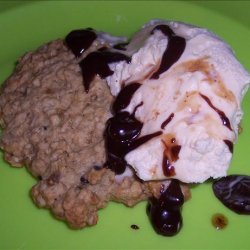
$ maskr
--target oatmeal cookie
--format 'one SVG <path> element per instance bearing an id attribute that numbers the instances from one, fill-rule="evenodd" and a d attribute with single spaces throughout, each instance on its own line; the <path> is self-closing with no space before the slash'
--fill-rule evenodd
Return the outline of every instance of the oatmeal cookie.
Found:
<path id="1" fill-rule="evenodd" d="M 0 146 L 4 153 L 4 159 L 13 166 L 18 167 L 26 166 L 31 174 L 39 181 L 31 190 L 33 200 L 40 207 L 50 209 L 56 217 L 67 222 L 73 228 L 80 228 L 96 224 L 98 219 L 98 210 L 106 206 L 109 201 L 114 201 L 122 203 L 128 206 L 133 206 L 139 202 L 159 193 L 162 183 L 158 182 L 142 182 L 132 174 L 120 178 L 116 177 L 114 172 L 103 167 L 105 160 L 105 152 L 103 136 L 106 121 L 110 116 L 110 108 L 113 98 L 105 81 L 97 76 L 92 82 L 88 94 L 84 89 L 83 80 L 78 60 L 68 48 L 63 40 L 56 40 L 43 46 L 36 51 L 27 53 L 19 60 L 15 71 L 2 86 L 0 96 L 0 123 L 3 129 L 0 142 Z M 101 45 L 94 45 L 83 56 L 96 49 Z"/>

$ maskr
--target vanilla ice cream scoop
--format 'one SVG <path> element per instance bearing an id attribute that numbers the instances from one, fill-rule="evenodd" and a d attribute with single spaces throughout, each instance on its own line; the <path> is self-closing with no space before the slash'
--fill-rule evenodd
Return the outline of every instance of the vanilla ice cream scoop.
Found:
<path id="1" fill-rule="evenodd" d="M 109 65 L 114 73 L 107 78 L 112 94 L 117 96 L 113 106 L 113 117 L 108 121 L 105 133 L 108 159 L 108 163 L 118 173 L 122 173 L 128 165 L 132 166 L 141 180 L 158 180 L 170 178 L 174 178 L 184 182 L 203 182 L 211 177 L 216 178 L 225 176 L 233 153 L 233 145 L 237 139 L 238 125 L 242 117 L 241 102 L 250 82 L 250 76 L 236 58 L 228 45 L 212 33 L 204 29 L 182 23 L 153 20 L 147 24 L 132 38 L 130 43 L 124 48 L 124 53 L 132 58 L 130 62 L 124 61 L 116 62 Z"/>

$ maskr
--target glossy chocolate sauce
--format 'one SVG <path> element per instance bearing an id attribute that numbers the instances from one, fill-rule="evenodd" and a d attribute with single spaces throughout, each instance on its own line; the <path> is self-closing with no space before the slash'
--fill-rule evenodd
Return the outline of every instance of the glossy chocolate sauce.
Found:
<path id="1" fill-rule="evenodd" d="M 85 51 L 91 46 L 93 42 L 97 37 L 95 31 L 90 28 L 87 29 L 73 30 L 66 36 L 65 41 L 66 44 L 69 49 L 73 52 L 76 57 L 80 57 L 84 51 Z"/>
<path id="2" fill-rule="evenodd" d="M 174 114 L 175 113 L 171 113 L 167 119 L 161 124 L 161 129 L 164 129 L 169 123 L 170 121 L 171 123 L 172 118 L 173 120 Z"/>
<path id="3" fill-rule="evenodd" d="M 140 102 L 140 103 L 136 105 L 133 112 L 132 111 L 132 115 L 135 115 L 136 112 L 139 107 L 143 106 L 143 102 Z"/>
<path id="4" fill-rule="evenodd" d="M 104 78 L 113 74 L 113 71 L 109 68 L 108 64 L 125 60 L 125 61 L 130 62 L 131 59 L 127 56 L 123 54 L 104 47 L 87 55 L 79 64 L 82 72 L 84 86 L 87 93 L 91 83 L 95 76 L 98 75 L 102 78 Z M 76 57 L 80 57 L 92 44 L 97 37 L 96 33 L 93 29 L 87 28 L 89 29 L 75 30 L 68 34 L 65 39 L 65 42 L 69 49 L 73 52 Z"/>
<path id="5" fill-rule="evenodd" d="M 224 140 L 224 142 L 228 147 L 230 152 L 233 153 L 233 145 L 232 141 L 228 140 Z"/>
<path id="6" fill-rule="evenodd" d="M 216 197 L 226 206 L 230 209 L 239 214 L 250 214 L 250 176 L 242 175 L 228 175 L 230 176 L 223 177 L 217 180 L 213 183 L 213 190 Z"/>
<path id="7" fill-rule="evenodd" d="M 150 198 L 147 210 L 148 215 L 153 227 L 157 233 L 166 236 L 173 236 L 177 234 L 180 230 L 182 226 L 182 220 L 181 209 L 184 202 L 184 197 L 178 180 L 173 179 L 166 190 L 162 192 L 159 199 L 157 199 L 154 197 Z"/>
<path id="8" fill-rule="evenodd" d="M 101 49 L 101 50 L 93 52 L 87 55 L 79 64 L 80 67 L 82 71 L 83 79 L 85 90 L 87 93 L 89 90 L 89 88 L 92 81 L 96 75 L 98 75 L 102 78 L 108 77 L 114 73 L 109 67 L 108 64 L 121 61 L 125 61 L 130 62 L 131 59 L 127 56 L 121 53 L 116 52 L 108 50 L 109 49 Z"/>
<path id="9" fill-rule="evenodd" d="M 117 174 L 122 174 L 125 170 L 128 165 L 124 158 L 126 154 L 140 146 L 153 138 L 162 134 L 162 132 L 160 131 L 150 134 L 138 138 L 141 132 L 143 124 L 135 118 L 134 114 L 130 114 L 127 112 L 119 112 L 113 117 L 108 120 L 104 134 L 107 155 L 107 159 L 106 166 L 112 170 Z"/>
<path id="10" fill-rule="evenodd" d="M 130 83 L 130 84 L 123 88 L 119 93 L 112 106 L 113 110 L 112 110 L 114 114 L 117 113 L 123 109 L 125 109 L 129 104 L 132 98 L 132 97 L 136 91 L 141 85 L 140 83 Z"/>
<path id="11" fill-rule="evenodd" d="M 175 169 L 172 163 L 176 162 L 179 158 L 179 153 L 181 149 L 181 146 L 177 144 L 176 139 L 174 138 L 162 140 L 162 144 L 163 143 L 165 148 L 163 152 L 163 156 L 162 165 L 163 174 L 167 177 L 173 177 L 176 173 L 175 174 Z"/>
<path id="12" fill-rule="evenodd" d="M 184 51 L 186 46 L 186 42 L 184 38 L 176 35 L 168 25 L 158 25 L 152 30 L 151 34 L 152 34 L 156 31 L 154 30 L 159 30 L 165 35 L 168 37 L 168 44 L 166 49 L 164 53 L 163 54 L 161 62 L 159 67 L 157 71 L 152 74 L 151 79 L 158 79 L 160 75 L 161 74 L 166 71 L 180 58 Z"/>
<path id="13" fill-rule="evenodd" d="M 221 119 L 223 125 L 227 127 L 228 129 L 232 131 L 232 130 L 229 119 L 228 118 L 223 111 L 220 110 L 213 105 L 210 99 L 206 96 L 200 93 L 200 96 L 206 101 L 209 106 L 217 112 Z"/>
<path id="14" fill-rule="evenodd" d="M 140 146 L 153 138 L 162 134 L 161 130 L 151 134 L 149 134 L 138 138 L 141 132 L 143 125 L 140 121 L 135 118 L 135 113 L 138 108 L 144 104 L 140 102 L 135 108 L 132 114 L 126 111 L 122 111 L 122 109 L 126 108 L 129 104 L 134 94 L 141 84 L 137 83 L 131 83 L 123 88 L 118 95 L 115 100 L 112 106 L 112 109 L 114 116 L 108 120 L 106 126 L 104 134 L 106 148 L 107 158 L 106 166 L 113 170 L 117 174 L 122 174 L 125 170 L 127 165 L 128 165 L 124 158 L 126 154 Z"/>

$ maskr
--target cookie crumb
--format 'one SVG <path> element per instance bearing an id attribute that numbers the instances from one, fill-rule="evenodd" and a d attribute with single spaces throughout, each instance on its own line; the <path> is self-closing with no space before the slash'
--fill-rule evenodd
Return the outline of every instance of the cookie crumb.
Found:
<path id="1" fill-rule="evenodd" d="M 241 124 L 241 122 L 238 126 L 238 134 L 241 134 L 243 132 L 243 128 Z"/>

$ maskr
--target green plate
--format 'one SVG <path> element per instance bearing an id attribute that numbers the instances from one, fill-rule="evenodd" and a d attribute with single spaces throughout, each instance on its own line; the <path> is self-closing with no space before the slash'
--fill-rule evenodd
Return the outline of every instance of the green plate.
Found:
<path id="1" fill-rule="evenodd" d="M 151 227 L 145 212 L 146 203 L 142 203 L 131 209 L 119 204 L 111 203 L 99 213 L 99 221 L 97 226 L 80 230 L 70 230 L 65 223 L 53 218 L 49 211 L 37 208 L 33 203 L 29 195 L 30 188 L 36 182 L 24 168 L 20 169 L 13 169 L 1 159 L 0 169 L 0 248 L 5 249 L 76 249 L 209 249 L 250 249 L 249 231 L 250 225 L 250 217 L 235 214 L 223 206 L 214 196 L 211 187 L 211 183 L 202 184 L 191 188 L 192 199 L 185 204 L 183 210 L 184 225 L 182 230 L 177 236 L 168 238 L 157 235 Z M 250 2 L 233 1 L 211 2 L 146 1 L 116 1 L 110 2 L 98 1 L 56 1 L 16 2 L 10 1 L 8 2 L 0 2 L 0 30 L 1 37 L 0 78 L 1 83 L 10 74 L 18 57 L 29 50 L 34 49 L 43 43 L 65 35 L 73 29 L 85 27 L 92 27 L 110 32 L 117 35 L 130 35 L 144 23 L 153 18 L 160 18 L 184 21 L 208 28 L 216 33 L 228 42 L 234 49 L 239 59 L 248 70 L 250 70 L 250 18 L 249 14 Z M 244 100 L 243 106 L 245 113 L 243 121 L 243 133 L 239 136 L 230 170 L 230 173 L 250 174 L 249 150 L 250 126 L 250 92 Z M 216 213 L 222 213 L 228 218 L 229 224 L 224 230 L 216 230 L 211 223 L 211 216 Z M 131 223 L 140 226 L 139 230 L 130 229 Z"/>

